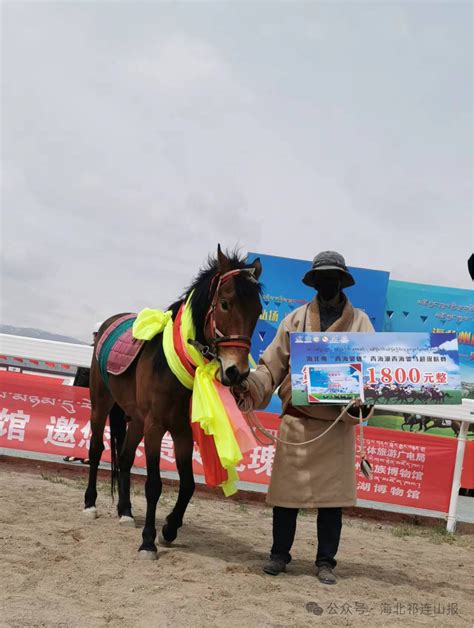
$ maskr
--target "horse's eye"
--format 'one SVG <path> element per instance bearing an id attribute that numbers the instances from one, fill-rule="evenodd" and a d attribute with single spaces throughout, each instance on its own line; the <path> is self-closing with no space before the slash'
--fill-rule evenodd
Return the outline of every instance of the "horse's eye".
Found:
<path id="1" fill-rule="evenodd" d="M 221 306 L 222 310 L 227 311 L 229 310 L 229 303 L 227 301 L 223 300 L 221 300 Z"/>

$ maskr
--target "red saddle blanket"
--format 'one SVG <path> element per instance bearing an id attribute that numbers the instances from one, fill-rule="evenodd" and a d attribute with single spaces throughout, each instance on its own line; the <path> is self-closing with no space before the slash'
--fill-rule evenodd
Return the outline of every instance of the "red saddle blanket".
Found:
<path id="1" fill-rule="evenodd" d="M 99 361 L 102 366 L 105 358 L 106 372 L 115 375 L 121 375 L 126 371 L 137 357 L 144 345 L 144 341 L 133 338 L 132 327 L 133 323 L 136 318 L 136 314 L 127 314 L 114 321 L 106 330 L 99 340 L 96 350 L 96 355 Z"/>

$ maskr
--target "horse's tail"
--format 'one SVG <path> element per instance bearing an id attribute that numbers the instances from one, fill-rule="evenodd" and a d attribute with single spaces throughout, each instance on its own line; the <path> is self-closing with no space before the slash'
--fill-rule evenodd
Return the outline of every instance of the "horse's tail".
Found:
<path id="1" fill-rule="evenodd" d="M 126 419 L 125 414 L 121 407 L 116 404 L 115 403 L 109 414 L 111 450 L 111 493 L 112 499 L 114 499 L 115 487 L 118 482 L 119 476 L 119 458 L 124 443 L 126 432 Z"/>

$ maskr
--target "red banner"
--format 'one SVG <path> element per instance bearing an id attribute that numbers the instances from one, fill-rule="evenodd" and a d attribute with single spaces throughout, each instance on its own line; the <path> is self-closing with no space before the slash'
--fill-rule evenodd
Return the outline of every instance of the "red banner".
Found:
<path id="1" fill-rule="evenodd" d="M 90 402 L 88 389 L 67 386 L 38 377 L 0 372 L 0 447 L 63 456 L 87 457 L 90 440 Z M 448 511 L 457 440 L 437 436 L 423 435 L 379 428 L 365 428 L 366 449 L 374 470 L 374 479 L 369 481 L 357 470 L 357 494 L 360 499 L 396 504 L 444 512 Z M 268 485 L 275 451 L 273 445 L 257 447 L 246 454 L 238 470 L 241 481 L 253 484 Z M 175 471 L 176 467 L 172 440 L 168 432 L 163 439 L 161 454 L 161 469 Z M 261 412 L 259 416 L 264 426 L 276 436 L 280 420 L 276 414 Z M 110 430 L 106 425 L 104 440 L 105 448 L 103 460 L 110 462 Z M 196 447 L 193 456 L 195 474 L 203 475 L 199 452 Z M 145 468 L 143 441 L 137 451 L 135 466 Z M 469 449 L 474 443 L 466 443 Z"/>
<path id="2" fill-rule="evenodd" d="M 444 512 L 448 512 L 455 461 L 457 440 L 444 437 L 401 432 L 384 428 L 365 428 L 364 432 L 367 457 L 371 463 L 373 471 L 373 479 L 369 482 L 359 471 L 357 475 L 357 498 Z"/>

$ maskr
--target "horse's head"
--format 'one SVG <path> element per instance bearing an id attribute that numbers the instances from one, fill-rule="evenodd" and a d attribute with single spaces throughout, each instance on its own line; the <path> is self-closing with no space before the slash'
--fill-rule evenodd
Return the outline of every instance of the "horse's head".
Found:
<path id="1" fill-rule="evenodd" d="M 220 381 L 227 386 L 239 385 L 248 375 L 249 371 L 248 359 L 250 347 L 250 339 L 262 309 L 260 298 L 260 287 L 258 280 L 262 270 L 259 258 L 250 265 L 244 265 L 236 259 L 228 258 L 218 246 L 218 274 L 214 280 L 216 283 L 210 309 L 205 332 L 214 348 L 218 359 L 221 365 L 220 374 Z"/>
<path id="2" fill-rule="evenodd" d="M 262 308 L 260 298 L 260 285 L 258 281 L 262 269 L 259 259 L 248 265 L 237 254 L 229 255 L 224 254 L 219 245 L 216 259 L 209 259 L 208 269 L 203 270 L 195 283 L 192 307 L 196 327 L 197 339 L 206 344 L 221 363 L 219 378 L 225 386 L 234 386 L 239 384 L 248 376 L 249 370 L 248 361 L 251 337 Z"/>

